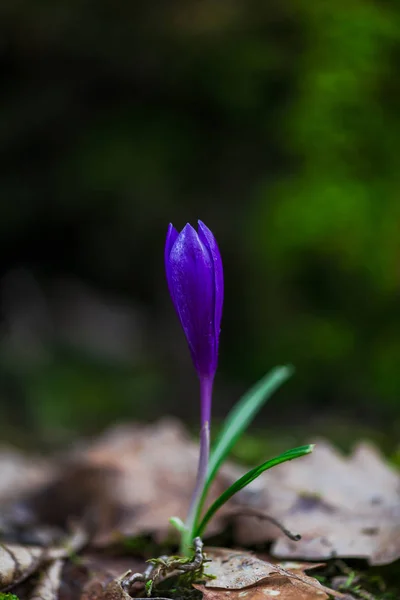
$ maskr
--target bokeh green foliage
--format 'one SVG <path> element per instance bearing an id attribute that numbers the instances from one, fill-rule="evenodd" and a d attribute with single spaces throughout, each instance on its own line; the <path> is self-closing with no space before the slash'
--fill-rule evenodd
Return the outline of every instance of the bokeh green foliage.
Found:
<path id="1" fill-rule="evenodd" d="M 0 176 L 1 269 L 23 263 L 45 278 L 66 273 L 126 295 L 156 319 L 151 335 L 155 346 L 160 343 L 157 319 L 167 301 L 160 258 L 166 225 L 171 220 L 178 226 L 200 217 L 215 231 L 224 254 L 227 290 L 221 351 L 221 379 L 249 385 L 277 362 L 295 363 L 297 378 L 285 394 L 303 405 L 342 407 L 353 405 L 363 414 L 398 413 L 400 341 L 399 283 L 400 162 L 400 84 L 397 73 L 400 56 L 400 5 L 393 1 L 223 0 L 168 0 L 152 2 L 61 0 L 55 3 L 3 0 L 0 11 L 2 85 L 0 146 L 5 154 Z M 98 380 L 92 369 L 61 362 L 55 370 L 27 377 L 28 401 L 47 415 L 55 397 L 62 421 L 75 401 L 78 416 L 87 380 Z M 102 402 L 130 387 L 130 374 L 118 372 L 106 384 L 100 376 Z M 158 356 L 145 370 L 153 369 L 159 395 L 163 396 L 162 376 L 167 367 Z M 89 401 L 84 420 L 90 418 Z"/>
<path id="2" fill-rule="evenodd" d="M 314 377 L 326 373 L 337 376 L 332 382 L 334 393 L 360 401 L 378 397 L 398 407 L 400 339 L 399 287 L 400 159 L 397 148 L 400 131 L 399 110 L 399 84 L 394 75 L 399 51 L 400 20 L 398 6 L 366 2 L 304 3 L 300 12 L 306 28 L 308 43 L 300 57 L 296 95 L 287 112 L 284 126 L 286 150 L 294 157 L 292 169 L 271 186 L 270 180 L 260 187 L 254 220 L 256 252 L 268 261 L 270 280 L 267 285 L 276 301 L 272 311 L 278 343 Z"/>

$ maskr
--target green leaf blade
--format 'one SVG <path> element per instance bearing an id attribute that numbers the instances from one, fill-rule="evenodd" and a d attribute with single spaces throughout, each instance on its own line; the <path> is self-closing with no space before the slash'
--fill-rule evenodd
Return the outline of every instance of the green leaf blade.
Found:
<path id="1" fill-rule="evenodd" d="M 273 369 L 253 386 L 238 402 L 230 412 L 225 420 L 223 427 L 212 449 L 209 461 L 206 478 L 201 497 L 198 504 L 195 517 L 193 521 L 193 526 L 188 529 L 187 534 L 187 538 L 191 540 L 195 537 L 194 533 L 198 527 L 203 506 L 209 489 L 220 467 L 242 434 L 271 395 L 291 376 L 294 371 L 292 366 L 287 365 L 285 366 L 279 366 Z"/>
<path id="2" fill-rule="evenodd" d="M 225 420 L 223 427 L 211 453 L 207 475 L 206 488 L 207 490 L 215 477 L 221 465 L 238 440 L 267 400 L 294 372 L 293 366 L 280 366 L 275 368 L 254 385 L 239 401 L 230 412 Z"/>
<path id="3" fill-rule="evenodd" d="M 170 517 L 169 519 L 169 523 L 183 535 L 186 530 L 186 529 L 185 525 L 182 520 L 178 517 Z"/>
<path id="4" fill-rule="evenodd" d="M 235 482 L 217 498 L 213 504 L 209 508 L 195 532 L 195 536 L 201 536 L 205 529 L 208 523 L 220 507 L 224 504 L 234 495 L 248 485 L 257 478 L 265 471 L 275 466 L 283 463 L 306 455 L 312 452 L 314 448 L 314 444 L 310 444 L 292 449 L 281 454 L 250 470 Z"/>

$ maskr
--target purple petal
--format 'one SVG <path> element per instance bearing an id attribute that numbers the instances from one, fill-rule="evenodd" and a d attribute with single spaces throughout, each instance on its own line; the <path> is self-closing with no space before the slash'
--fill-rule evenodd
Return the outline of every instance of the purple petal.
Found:
<path id="1" fill-rule="evenodd" d="M 208 227 L 200 220 L 198 221 L 199 231 L 199 237 L 208 250 L 213 261 L 215 288 L 215 298 L 214 327 L 217 348 L 219 339 L 223 305 L 224 291 L 223 266 L 220 252 L 214 236 Z"/>
<path id="2" fill-rule="evenodd" d="M 166 275 L 169 292 L 173 301 L 173 289 L 171 283 L 171 276 L 169 262 L 169 256 L 172 248 L 179 234 L 172 224 L 170 222 L 168 229 L 166 238 L 164 254 L 165 268 Z"/>
<path id="3" fill-rule="evenodd" d="M 209 252 L 200 239 L 193 227 L 187 224 L 177 238 L 170 251 L 168 265 L 169 275 L 173 292 L 173 300 L 186 336 L 195 366 L 200 375 L 209 375 L 215 373 L 216 365 L 216 351 L 214 327 L 214 272 L 213 265 Z"/>

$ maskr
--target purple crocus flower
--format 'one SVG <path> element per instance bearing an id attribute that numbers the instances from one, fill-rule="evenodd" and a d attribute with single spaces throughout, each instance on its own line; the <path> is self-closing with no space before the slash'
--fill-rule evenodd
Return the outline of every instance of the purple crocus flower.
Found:
<path id="1" fill-rule="evenodd" d="M 165 251 L 165 265 L 169 291 L 187 339 L 194 365 L 200 377 L 213 377 L 217 367 L 218 348 L 223 300 L 223 273 L 221 256 L 215 239 L 212 232 L 199 220 L 198 232 L 188 223 L 179 234 L 171 223 L 168 229 Z"/>
<path id="2" fill-rule="evenodd" d="M 205 479 L 209 453 L 209 430 L 213 381 L 217 366 L 220 329 L 223 301 L 223 270 L 221 256 L 214 236 L 202 221 L 198 221 L 198 232 L 188 223 L 180 233 L 170 224 L 168 230 L 165 247 L 165 269 L 170 294 L 188 343 L 194 365 L 200 380 L 201 412 L 201 433 L 199 466 L 197 482 L 188 519 L 192 516 Z"/>
<path id="3" fill-rule="evenodd" d="M 202 389 L 201 416 L 202 425 L 205 421 L 210 421 L 211 403 L 211 388 L 217 365 L 219 340 L 223 301 L 223 270 L 221 256 L 215 239 L 212 233 L 203 222 L 198 221 L 198 232 L 188 223 L 179 234 L 171 223 L 168 230 L 165 248 L 165 266 L 168 285 L 171 297 L 185 334 L 196 370 L 200 379 Z"/>

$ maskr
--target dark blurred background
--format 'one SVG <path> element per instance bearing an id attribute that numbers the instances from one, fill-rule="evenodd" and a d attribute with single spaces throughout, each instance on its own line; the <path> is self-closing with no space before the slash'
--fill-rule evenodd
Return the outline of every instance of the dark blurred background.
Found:
<path id="1" fill-rule="evenodd" d="M 275 364 L 291 362 L 297 367 L 296 377 L 267 405 L 258 422 L 282 430 L 293 426 L 318 431 L 331 422 L 337 427 L 377 429 L 393 440 L 400 426 L 400 93 L 400 5 L 394 0 L 267 0 L 2 0 L 0 7 L 0 199 L 0 423 L 2 439 L 30 437 L 60 444 L 74 436 L 97 431 L 118 419 L 152 419 L 171 413 L 196 426 L 198 409 L 197 384 L 184 339 L 167 293 L 163 269 L 163 245 L 169 221 L 179 228 L 201 217 L 217 236 L 224 260 L 226 293 L 214 413 L 221 418 L 243 391 Z"/>

